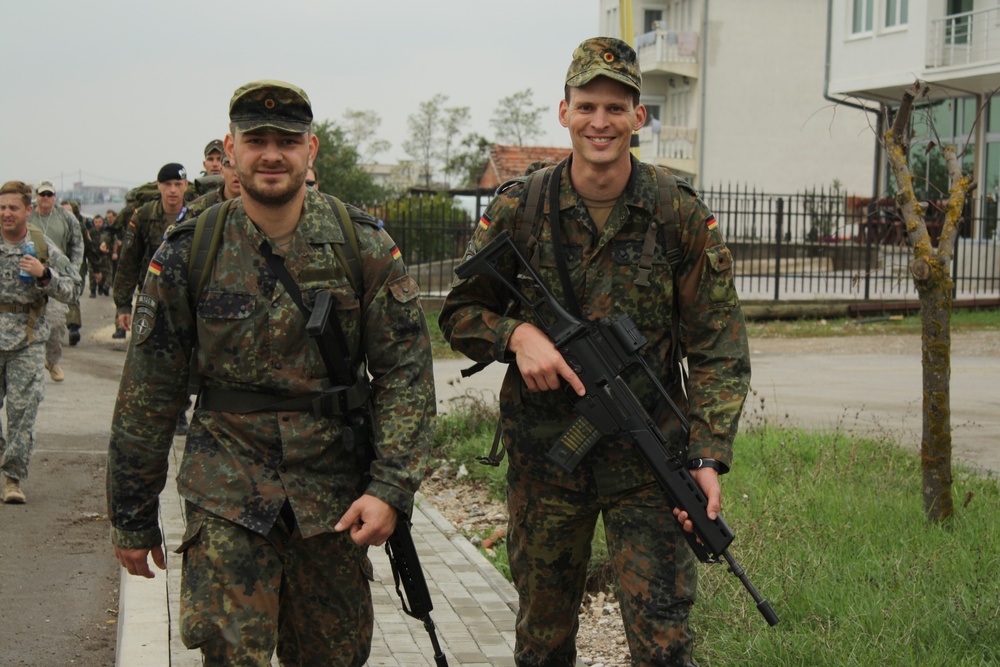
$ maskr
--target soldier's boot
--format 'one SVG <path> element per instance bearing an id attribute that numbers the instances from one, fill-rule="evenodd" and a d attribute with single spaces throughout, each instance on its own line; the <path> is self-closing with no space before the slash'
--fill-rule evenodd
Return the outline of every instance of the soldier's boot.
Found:
<path id="1" fill-rule="evenodd" d="M 97 294 L 97 289 L 96 285 L 91 285 L 90 294 L 90 298 L 96 298 Z"/>
<path id="2" fill-rule="evenodd" d="M 2 502 L 9 504 L 22 504 L 26 502 L 26 497 L 19 485 L 19 480 L 1 474 L 2 478 Z"/>
<path id="3" fill-rule="evenodd" d="M 65 375 L 63 371 L 58 363 L 52 364 L 46 362 L 45 367 L 49 372 L 51 379 L 55 382 L 61 382 L 65 379 Z"/>
<path id="4" fill-rule="evenodd" d="M 68 337 L 70 346 L 76 346 L 80 342 L 81 338 L 80 329 L 80 325 L 74 324 L 69 324 L 67 328 L 68 328 Z"/>
<path id="5" fill-rule="evenodd" d="M 122 339 L 126 338 L 126 333 L 125 329 L 121 328 L 116 328 L 116 331 L 113 333 L 112 338 L 117 339 Z"/>

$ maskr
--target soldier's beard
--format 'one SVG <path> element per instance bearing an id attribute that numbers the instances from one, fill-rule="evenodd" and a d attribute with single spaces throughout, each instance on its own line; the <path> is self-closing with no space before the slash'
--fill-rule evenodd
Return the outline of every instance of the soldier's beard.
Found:
<path id="1" fill-rule="evenodd" d="M 280 207 L 293 200 L 304 185 L 307 169 L 305 165 L 301 170 L 294 172 L 289 172 L 286 186 L 277 184 L 260 187 L 254 182 L 254 174 L 244 172 L 237 167 L 237 173 L 242 195 L 264 206 L 275 207 Z"/>

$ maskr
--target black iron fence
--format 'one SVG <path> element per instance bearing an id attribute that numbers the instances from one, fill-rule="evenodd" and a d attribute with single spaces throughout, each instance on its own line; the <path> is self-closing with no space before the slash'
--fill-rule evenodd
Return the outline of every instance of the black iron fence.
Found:
<path id="1" fill-rule="evenodd" d="M 748 190 L 715 188 L 700 194 L 715 214 L 735 260 L 736 282 L 742 298 L 775 300 L 841 298 L 864 299 L 916 298 L 916 291 L 907 269 L 912 255 L 901 220 L 892 200 L 873 201 L 832 191 L 817 191 L 794 195 L 773 195 Z M 427 205 L 379 206 L 374 209 L 402 251 L 403 257 L 425 294 L 445 295 L 477 222 L 479 216 L 428 200 Z M 1000 244 L 997 232 L 998 211 L 995 201 L 972 201 L 966 208 L 952 268 L 956 297 L 995 297 L 1000 295 Z M 927 202 L 927 224 L 932 237 L 936 240 L 944 214 L 941 202 Z"/>

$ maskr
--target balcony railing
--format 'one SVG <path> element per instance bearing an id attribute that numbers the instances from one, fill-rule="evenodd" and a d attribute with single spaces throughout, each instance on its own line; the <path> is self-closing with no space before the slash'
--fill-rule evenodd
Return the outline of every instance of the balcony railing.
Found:
<path id="1" fill-rule="evenodd" d="M 689 160 L 694 158 L 697 135 L 697 128 L 669 126 L 656 127 L 657 123 L 653 125 L 647 126 L 639 130 L 640 147 L 642 156 Z"/>
<path id="2" fill-rule="evenodd" d="M 636 35 L 636 50 L 639 60 L 640 69 L 644 72 L 662 68 L 672 63 L 697 63 L 698 33 L 689 31 L 658 30 Z"/>
<path id="3" fill-rule="evenodd" d="M 994 7 L 955 14 L 931 21 L 928 38 L 927 68 L 985 64 L 990 63 L 1000 63 L 1000 7 Z"/>

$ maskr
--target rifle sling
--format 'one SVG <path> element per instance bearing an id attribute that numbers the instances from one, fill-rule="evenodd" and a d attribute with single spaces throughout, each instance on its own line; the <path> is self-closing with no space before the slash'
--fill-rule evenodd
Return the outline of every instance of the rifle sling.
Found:
<path id="1" fill-rule="evenodd" d="M 569 312 L 578 318 L 582 317 L 579 304 L 569 276 L 561 235 L 559 199 L 559 193 L 561 174 L 566 163 L 565 159 L 555 167 L 550 180 L 549 195 L 549 212 L 554 254 L 563 291 L 565 304 Z"/>
<path id="2" fill-rule="evenodd" d="M 264 257 L 269 267 L 285 288 L 301 312 L 307 322 L 311 313 L 303 301 L 301 291 L 285 265 L 283 259 L 274 253 L 269 241 L 263 240 L 259 250 Z M 344 386 L 350 386 L 354 384 L 354 378 L 350 370 L 350 365 L 348 359 L 349 349 L 344 332 L 337 317 L 331 317 L 331 326 L 337 348 L 342 354 L 336 355 L 330 360 L 336 367 L 328 369 L 331 375 L 331 380 Z"/>

